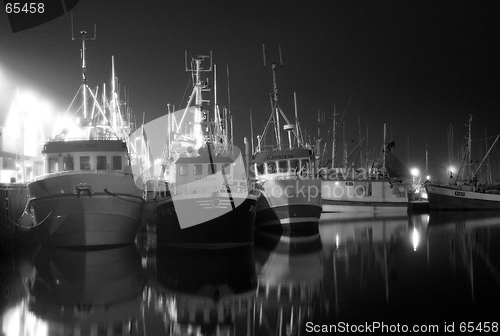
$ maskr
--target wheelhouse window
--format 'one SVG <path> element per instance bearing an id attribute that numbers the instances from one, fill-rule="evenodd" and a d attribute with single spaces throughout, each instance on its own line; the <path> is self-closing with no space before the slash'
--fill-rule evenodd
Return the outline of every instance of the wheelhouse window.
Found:
<path id="1" fill-rule="evenodd" d="M 276 164 L 273 162 L 268 162 L 267 165 L 267 172 L 268 174 L 272 174 L 276 173 Z"/>
<path id="2" fill-rule="evenodd" d="M 231 168 L 230 164 L 226 163 L 222 165 L 222 174 L 226 175 L 230 174 Z"/>
<path id="3" fill-rule="evenodd" d="M 96 165 L 96 169 L 99 170 L 106 170 L 107 166 L 107 157 L 105 156 L 97 156 Z"/>
<path id="4" fill-rule="evenodd" d="M 58 160 L 57 158 L 50 158 L 49 160 L 49 164 L 48 171 L 49 173 L 58 172 L 59 165 Z"/>
<path id="5" fill-rule="evenodd" d="M 122 157 L 120 156 L 113 156 L 113 170 L 121 170 L 122 168 Z"/>
<path id="6" fill-rule="evenodd" d="M 80 159 L 80 170 L 89 170 L 91 169 L 90 156 L 81 156 Z"/>
<path id="7" fill-rule="evenodd" d="M 301 169 L 304 170 L 308 170 L 310 165 L 310 160 L 308 159 L 302 159 L 301 162 Z"/>
<path id="8" fill-rule="evenodd" d="M 69 154 L 63 158 L 63 170 L 66 171 L 74 170 L 74 164 L 73 157 Z"/>
<path id="9" fill-rule="evenodd" d="M 215 174 L 215 173 L 217 170 L 217 165 L 215 164 L 209 164 L 208 170 L 209 174 Z"/>
<path id="10" fill-rule="evenodd" d="M 188 170 L 188 165 L 184 164 L 180 164 L 182 165 L 179 165 L 179 175 L 184 176 L 188 175 L 189 171 Z"/>
<path id="11" fill-rule="evenodd" d="M 293 171 L 297 171 L 299 167 L 299 160 L 297 159 L 293 159 L 289 161 L 290 163 L 290 170 Z"/>
<path id="12" fill-rule="evenodd" d="M 194 175 L 202 175 L 203 173 L 203 165 L 201 164 L 195 164 L 193 167 L 193 171 Z"/>
<path id="13" fill-rule="evenodd" d="M 264 169 L 264 165 L 259 163 L 257 164 L 255 164 L 255 170 L 256 168 L 257 175 L 261 175 L 265 173 Z"/>
<path id="14" fill-rule="evenodd" d="M 287 173 L 288 171 L 288 161 L 286 160 L 282 160 L 278 161 L 278 168 L 280 173 Z"/>

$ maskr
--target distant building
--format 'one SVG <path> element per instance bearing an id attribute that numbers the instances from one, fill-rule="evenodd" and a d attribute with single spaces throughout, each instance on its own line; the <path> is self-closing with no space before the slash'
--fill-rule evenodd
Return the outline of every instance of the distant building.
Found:
<path id="1" fill-rule="evenodd" d="M 26 180 L 42 173 L 43 171 L 43 160 L 41 153 L 42 144 L 37 141 L 33 141 L 33 136 L 25 137 L 24 146 L 24 160 L 23 157 L 23 142 L 20 138 L 20 135 L 15 133 L 4 127 L 0 127 L 0 183 L 23 182 L 23 166 L 26 171 Z"/>

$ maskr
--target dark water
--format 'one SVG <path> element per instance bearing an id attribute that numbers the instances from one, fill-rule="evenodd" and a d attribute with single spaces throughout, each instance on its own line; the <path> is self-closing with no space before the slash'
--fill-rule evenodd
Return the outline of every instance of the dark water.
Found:
<path id="1" fill-rule="evenodd" d="M 417 327 L 431 332 L 481 327 L 483 331 L 498 331 L 500 316 L 500 214 L 444 212 L 410 216 L 393 214 L 384 216 L 323 214 L 318 231 L 283 233 L 258 231 L 252 248 L 202 251 L 156 247 L 154 233 L 140 234 L 137 245 L 96 251 L 85 251 L 36 247 L 23 247 L 3 255 L 0 282 L 2 293 L 0 304 L 2 335 L 300 335 L 315 334 L 314 330 L 336 330 L 394 331 Z"/>

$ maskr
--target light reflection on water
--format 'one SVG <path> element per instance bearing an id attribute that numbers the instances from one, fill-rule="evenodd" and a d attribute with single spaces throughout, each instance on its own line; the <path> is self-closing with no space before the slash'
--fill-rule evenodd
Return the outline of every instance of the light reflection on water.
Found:
<path id="1" fill-rule="evenodd" d="M 287 335 L 306 335 L 306 325 L 347 323 L 358 324 L 377 322 L 408 324 L 436 324 L 443 328 L 445 322 L 495 321 L 500 311 L 500 266 L 498 241 L 500 237 L 500 213 L 468 213 L 436 212 L 422 215 L 324 214 L 317 231 L 287 232 L 257 231 L 253 247 L 222 250 L 192 250 L 156 248 L 153 234 L 142 234 L 137 245 L 97 251 L 87 251 L 24 247 L 2 259 L 0 315 L 3 335 Z"/>

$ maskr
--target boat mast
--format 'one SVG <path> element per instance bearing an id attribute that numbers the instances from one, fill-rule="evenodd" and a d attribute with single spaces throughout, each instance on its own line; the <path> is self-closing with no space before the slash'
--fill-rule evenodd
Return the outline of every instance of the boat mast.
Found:
<path id="1" fill-rule="evenodd" d="M 82 62 L 82 70 L 83 104 L 83 118 L 88 119 L 87 106 L 87 88 L 88 90 L 87 81 L 86 56 L 86 40 L 96 40 L 96 25 L 94 25 L 94 37 L 92 38 L 87 37 L 87 32 L 83 30 L 80 33 L 80 38 L 82 42 L 81 56 Z M 73 18 L 71 15 L 72 35 L 72 41 L 77 40 L 73 35 Z"/>
<path id="2" fill-rule="evenodd" d="M 383 135 L 383 155 L 382 166 L 383 172 L 382 172 L 385 177 L 386 173 L 385 175 L 386 167 L 386 128 L 387 126 L 384 122 Z"/>
<path id="3" fill-rule="evenodd" d="M 331 168 L 333 169 L 335 166 L 335 155 L 336 137 L 336 115 L 337 117 L 336 110 L 336 106 L 334 103 L 334 109 L 332 125 L 332 155 Z"/>
<path id="4" fill-rule="evenodd" d="M 468 123 L 468 145 L 467 143 L 468 149 L 468 163 L 469 175 L 468 179 L 474 179 L 474 176 L 472 176 L 472 155 L 471 151 L 472 147 L 471 128 L 472 120 L 472 114 L 468 115 L 470 116 Z"/>
<path id="5" fill-rule="evenodd" d="M 276 133 L 277 149 L 281 151 L 281 139 L 279 117 L 278 96 L 277 84 L 276 79 L 276 65 L 273 61 L 272 65 L 273 83 L 273 92 L 274 108 L 276 128 Z"/>

